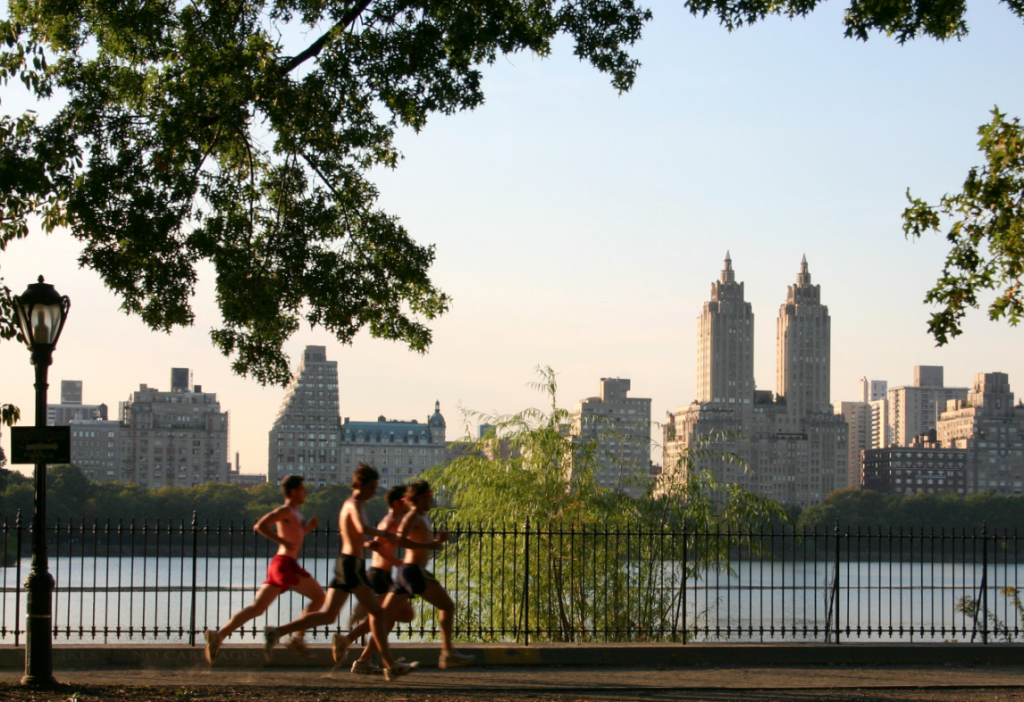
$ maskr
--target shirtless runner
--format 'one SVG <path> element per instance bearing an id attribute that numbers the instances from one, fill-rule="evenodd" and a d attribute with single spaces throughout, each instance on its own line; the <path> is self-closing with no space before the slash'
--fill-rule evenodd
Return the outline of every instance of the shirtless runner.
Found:
<path id="1" fill-rule="evenodd" d="M 328 586 L 326 603 L 320 611 L 310 611 L 292 622 L 280 627 L 267 627 L 264 634 L 265 654 L 269 657 L 274 647 L 284 634 L 332 623 L 336 621 L 349 594 L 353 594 L 369 615 L 368 625 L 385 669 L 384 678 L 389 681 L 412 672 L 419 663 L 396 662 L 391 655 L 387 639 L 388 634 L 382 607 L 367 582 L 365 562 L 365 547 L 379 548 L 375 542 L 367 542 L 370 536 L 395 541 L 394 533 L 371 527 L 366 524 L 364 504 L 376 492 L 379 475 L 375 468 L 361 462 L 353 473 L 353 493 L 340 509 L 339 520 L 342 540 L 341 553 L 336 563 L 334 577 Z M 335 663 L 341 663 L 351 639 L 336 634 L 332 647 Z"/>
<path id="2" fill-rule="evenodd" d="M 310 599 L 305 612 L 316 612 L 323 604 L 325 596 L 323 590 L 313 577 L 299 565 L 297 560 L 306 534 L 317 526 L 318 521 L 315 517 L 306 521 L 298 508 L 305 502 L 306 492 L 302 476 L 290 475 L 281 480 L 281 490 L 285 499 L 282 506 L 264 515 L 254 526 L 255 532 L 279 544 L 277 553 L 268 564 L 267 578 L 257 592 L 253 603 L 238 612 L 221 629 L 205 629 L 205 656 L 210 666 L 215 662 L 224 639 L 245 623 L 263 614 L 274 600 L 291 588 Z M 304 629 L 296 631 L 287 644 L 288 648 L 301 655 L 311 656 L 303 639 Z M 276 525 L 276 532 L 270 529 L 271 525 Z"/>
<path id="3" fill-rule="evenodd" d="M 392 573 L 393 566 L 401 567 L 402 562 L 395 554 L 395 547 L 389 540 L 379 538 L 375 539 L 378 547 L 373 550 L 371 565 L 367 575 L 370 587 L 382 603 L 394 584 Z M 385 501 L 389 508 L 388 512 L 378 524 L 378 529 L 397 533 L 403 517 L 409 510 L 404 498 L 406 485 L 391 486 L 385 496 Z M 369 632 L 369 626 L 366 613 L 360 604 L 353 614 L 352 623 L 359 623 L 346 638 L 351 641 Z M 358 674 L 380 674 L 384 671 L 372 662 L 356 660 L 351 668 L 352 672 Z M 416 615 L 409 601 L 392 614 L 393 621 L 412 622 Z"/>
<path id="4" fill-rule="evenodd" d="M 437 666 L 444 669 L 466 666 L 473 662 L 473 657 L 455 650 L 452 645 L 454 604 L 442 585 L 425 567 L 430 558 L 429 551 L 442 549 L 450 534 L 442 529 L 434 538 L 432 525 L 427 513 L 433 504 L 433 494 L 427 481 L 420 480 L 407 486 L 405 499 L 410 509 L 403 519 L 398 531 L 397 545 L 405 548 L 404 562 L 399 568 L 396 583 L 384 601 L 384 608 L 388 621 L 389 630 L 401 608 L 408 605 L 410 597 L 418 595 L 438 609 L 442 638 L 442 649 Z M 374 640 L 364 648 L 358 663 L 369 663 L 374 652 Z"/>

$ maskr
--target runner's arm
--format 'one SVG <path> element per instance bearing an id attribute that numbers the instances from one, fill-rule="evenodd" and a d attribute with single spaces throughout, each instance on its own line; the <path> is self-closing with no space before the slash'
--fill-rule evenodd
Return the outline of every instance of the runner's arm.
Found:
<path id="1" fill-rule="evenodd" d="M 293 546 L 291 542 L 285 539 L 274 530 L 271 530 L 271 525 L 281 522 L 286 516 L 286 507 L 282 506 L 266 514 L 257 521 L 253 528 L 255 532 L 274 542 L 289 548 Z"/>
<path id="2" fill-rule="evenodd" d="M 418 541 L 410 539 L 408 535 L 414 527 L 411 516 L 414 513 L 410 512 L 403 520 L 396 535 L 395 542 L 396 545 L 407 549 L 420 550 L 440 550 L 444 542 L 437 539 L 431 539 L 427 541 Z"/>
<path id="3" fill-rule="evenodd" d="M 396 537 L 396 545 L 407 549 L 418 550 L 439 550 L 443 547 L 444 543 L 436 539 L 432 539 L 425 542 L 416 541 L 408 538 L 401 534 Z"/>
<path id="4" fill-rule="evenodd" d="M 365 525 L 361 525 L 363 535 L 369 535 L 390 541 L 394 541 L 394 532 L 383 530 Z"/>
<path id="5" fill-rule="evenodd" d="M 353 539 L 357 542 L 361 540 L 365 542 L 369 540 L 369 537 L 381 537 L 390 541 L 394 541 L 394 533 L 370 527 L 363 522 L 358 510 L 351 508 L 347 502 L 341 510 L 339 523 L 348 518 Z"/>

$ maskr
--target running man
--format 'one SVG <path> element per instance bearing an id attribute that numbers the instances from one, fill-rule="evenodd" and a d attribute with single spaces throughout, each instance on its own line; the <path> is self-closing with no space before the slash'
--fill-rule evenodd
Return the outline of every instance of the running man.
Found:
<path id="1" fill-rule="evenodd" d="M 449 533 L 443 529 L 434 538 L 432 525 L 427 513 L 433 505 L 433 494 L 427 481 L 419 480 L 407 486 L 405 500 L 410 508 L 398 530 L 397 545 L 405 548 L 404 562 L 399 569 L 395 585 L 384 601 L 384 608 L 388 618 L 388 630 L 404 606 L 409 606 L 410 597 L 418 595 L 438 609 L 442 636 L 442 648 L 438 666 L 443 669 L 461 667 L 473 663 L 473 657 L 453 649 L 452 642 L 454 604 L 442 585 L 425 567 L 430 558 L 429 551 L 440 550 L 449 539 Z M 374 640 L 364 648 L 357 664 L 364 665 L 369 663 L 374 652 Z M 360 672 L 354 663 L 352 672 Z"/>
<path id="2" fill-rule="evenodd" d="M 370 587 L 382 603 L 394 584 L 392 576 L 392 566 L 401 567 L 402 562 L 395 554 L 395 547 L 388 539 L 375 538 L 377 546 L 373 551 L 368 577 Z M 384 498 L 390 510 L 378 524 L 378 529 L 390 532 L 397 533 L 403 517 L 409 510 L 404 498 L 406 485 L 391 486 Z M 369 632 L 369 626 L 365 611 L 360 604 L 353 613 L 352 623 L 359 623 L 345 639 L 352 641 Z M 356 660 L 351 668 L 352 672 L 359 674 L 380 674 L 384 671 L 372 662 Z M 416 615 L 408 600 L 403 606 L 392 613 L 393 622 L 412 622 Z M 348 648 L 343 641 L 341 646 Z"/>
<path id="3" fill-rule="evenodd" d="M 384 666 L 384 678 L 389 681 L 412 672 L 419 665 L 394 661 L 387 640 L 387 629 L 382 607 L 366 580 L 365 547 L 379 548 L 375 542 L 368 542 L 369 537 L 379 537 L 393 542 L 396 534 L 367 526 L 364 505 L 376 492 L 379 476 L 375 468 L 360 462 L 353 474 L 352 495 L 343 505 L 338 516 L 342 540 L 341 553 L 336 563 L 334 577 L 328 586 L 328 592 L 324 608 L 319 611 L 309 611 L 299 618 L 281 627 L 267 627 L 264 634 L 265 654 L 269 658 L 274 647 L 285 634 L 335 622 L 349 594 L 353 594 L 369 615 L 369 627 Z M 332 650 L 336 664 L 341 662 L 350 642 L 347 637 L 335 635 Z"/>
<path id="4" fill-rule="evenodd" d="M 325 599 L 324 591 L 312 576 L 300 566 L 297 560 L 306 534 L 317 526 L 318 520 L 314 517 L 307 521 L 298 509 L 307 499 L 303 476 L 290 475 L 283 478 L 280 485 L 285 504 L 263 516 L 254 526 L 255 532 L 279 544 L 277 553 L 268 564 L 267 578 L 257 592 L 253 603 L 238 612 L 221 629 L 205 629 L 205 656 L 210 666 L 215 662 L 224 639 L 245 623 L 263 614 L 274 600 L 289 589 L 293 589 L 309 599 L 305 612 L 314 612 L 320 609 Z M 304 630 L 297 630 L 285 646 L 302 656 L 311 657 L 303 638 Z M 276 524 L 276 532 L 270 528 Z"/>
<path id="5" fill-rule="evenodd" d="M 382 602 L 393 586 L 392 567 L 401 567 L 403 562 L 395 553 L 395 545 L 391 540 L 378 537 L 375 540 L 377 547 L 373 549 L 370 569 L 367 574 L 370 586 Z M 385 495 L 385 501 L 389 508 L 388 512 L 378 524 L 378 529 L 397 534 L 402 521 L 409 508 L 404 498 L 407 486 L 397 485 L 390 488 Z M 412 621 L 413 615 L 412 607 L 410 605 L 407 609 L 408 619 L 398 616 L 397 621 Z"/>

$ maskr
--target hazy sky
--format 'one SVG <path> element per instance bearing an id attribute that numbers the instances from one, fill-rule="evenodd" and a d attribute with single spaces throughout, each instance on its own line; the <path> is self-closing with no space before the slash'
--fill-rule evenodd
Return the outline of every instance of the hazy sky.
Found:
<path id="1" fill-rule="evenodd" d="M 547 61 L 523 54 L 485 70 L 486 105 L 472 113 L 436 118 L 420 134 L 402 133 L 398 142 L 406 158 L 396 171 L 378 174 L 382 207 L 399 216 L 418 241 L 437 244 L 434 281 L 455 299 L 451 312 L 433 325 L 435 342 L 425 357 L 363 335 L 346 348 L 321 331 L 303 330 L 287 347 L 294 360 L 306 344 L 324 345 L 339 367 L 341 415 L 357 419 L 425 419 L 439 399 L 452 439 L 463 433 L 459 407 L 505 413 L 543 402 L 528 386 L 539 364 L 558 371 L 563 406 L 597 393 L 599 377 L 630 377 L 634 396 L 653 398 L 653 420 L 695 398 L 695 322 L 728 248 L 756 315 L 755 373 L 760 389 L 775 389 L 775 319 L 804 253 L 832 317 L 832 400 L 854 399 L 861 376 L 909 385 L 914 365 L 945 365 L 947 384 L 969 385 L 974 372 L 1004 371 L 1024 394 L 1019 330 L 987 321 L 981 310 L 968 316 L 963 336 L 939 350 L 927 334 L 924 295 L 940 271 L 946 248 L 940 236 L 909 243 L 900 229 L 906 189 L 931 200 L 959 188 L 971 166 L 980 164 L 976 131 L 995 104 L 1010 115 L 1024 115 L 1024 25 L 1001 6 L 989 1 L 971 6 L 968 39 L 944 44 L 922 39 L 902 47 L 881 36 L 864 43 L 842 38 L 841 4 L 829 4 L 807 20 L 776 19 L 729 34 L 713 21 L 690 18 L 676 3 L 654 2 L 655 17 L 636 53 L 643 63 L 634 90 L 619 97 L 602 74 L 575 59 L 564 41 Z M 94 272 L 77 269 L 78 244 L 64 233 L 14 242 L 0 257 L 0 275 L 18 293 L 40 273 L 72 300 L 71 313 L 50 371 L 52 403 L 58 401 L 60 379 L 81 379 L 86 403 L 106 402 L 112 410 L 142 383 L 168 390 L 171 366 L 191 367 L 196 381 L 231 413 L 231 453 L 240 452 L 243 472 L 266 472 L 267 434 L 285 391 L 236 377 L 208 340 L 208 332 L 218 321 L 208 268 L 196 295 L 197 326 L 164 336 L 123 315 Z M 33 415 L 32 373 L 26 348 L 4 342 L 0 347 L 0 401 L 18 404 L 28 425 Z"/>

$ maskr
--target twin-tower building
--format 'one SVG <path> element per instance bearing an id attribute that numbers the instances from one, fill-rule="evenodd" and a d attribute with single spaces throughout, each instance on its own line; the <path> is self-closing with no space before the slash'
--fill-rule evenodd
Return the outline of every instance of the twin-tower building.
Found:
<path id="1" fill-rule="evenodd" d="M 754 377 L 755 324 L 751 304 L 744 299 L 744 284 L 737 281 L 728 252 L 719 280 L 712 283 L 711 294 L 698 321 L 697 360 L 697 398 L 692 404 L 670 412 L 665 425 L 663 477 L 685 480 L 690 471 L 712 470 L 719 482 L 732 483 L 784 503 L 806 506 L 820 502 L 833 490 L 847 487 L 849 480 L 846 419 L 834 413 L 830 400 L 830 319 L 827 306 L 821 304 L 820 285 L 813 285 L 805 256 L 801 262 L 795 285 L 789 285 L 786 301 L 781 305 L 777 323 L 776 350 L 776 391 L 757 389 Z M 699 445 L 711 451 L 687 451 Z"/>

